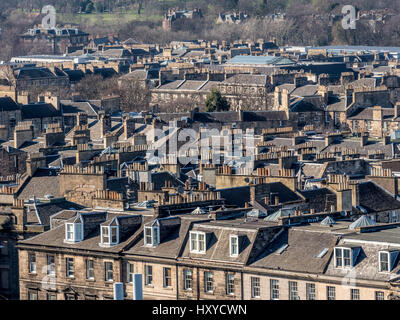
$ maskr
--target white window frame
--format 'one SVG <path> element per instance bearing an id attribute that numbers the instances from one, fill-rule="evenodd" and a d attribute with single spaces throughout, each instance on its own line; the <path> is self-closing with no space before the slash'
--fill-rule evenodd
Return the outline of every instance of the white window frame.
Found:
<path id="1" fill-rule="evenodd" d="M 101 226 L 101 243 L 104 244 L 109 244 L 110 242 L 110 232 L 109 227 L 105 226 Z M 106 236 L 108 240 L 106 241 L 105 242 L 105 238 Z M 103 231 L 106 230 L 107 230 L 107 235 L 106 232 Z"/>
<path id="2" fill-rule="evenodd" d="M 117 244 L 119 241 L 119 236 L 118 227 L 116 226 L 111 226 L 110 229 L 110 243 L 113 244 Z M 114 237 L 115 235 L 115 241 L 113 241 Z M 113 234 L 114 232 L 115 230 L 115 234 Z"/>
<path id="3" fill-rule="evenodd" d="M 55 264 L 55 255 L 47 255 L 47 274 L 51 276 L 55 276 L 56 275 Z M 51 263 L 49 262 L 50 258 L 53 258 L 53 262 Z"/>
<path id="4" fill-rule="evenodd" d="M 295 281 L 290 281 L 288 282 L 289 290 L 289 300 L 300 300 L 298 292 L 298 283 Z"/>
<path id="5" fill-rule="evenodd" d="M 119 243 L 119 227 L 117 226 L 101 226 L 101 244 L 104 245 L 109 246 L 114 245 Z M 117 232 L 116 233 L 116 241 L 112 241 L 113 239 L 113 231 Z M 107 230 L 107 232 L 104 231 Z"/>
<path id="6" fill-rule="evenodd" d="M 316 288 L 315 283 L 306 283 L 306 299 L 309 300 L 316 300 Z"/>
<path id="7" fill-rule="evenodd" d="M 73 242 L 75 237 L 74 234 L 74 224 L 72 223 L 67 223 L 65 224 L 66 226 L 66 241 L 68 241 Z M 71 229 L 71 230 L 69 229 L 70 227 Z"/>
<path id="8" fill-rule="evenodd" d="M 72 243 L 74 243 L 79 242 L 83 240 L 83 224 L 81 223 L 65 223 L 65 242 Z M 68 229 L 71 228 L 70 230 Z"/>
<path id="9" fill-rule="evenodd" d="M 160 233 L 160 228 L 157 226 L 146 226 L 144 229 L 144 244 L 147 246 L 151 246 L 155 247 L 155 246 L 159 245 Z M 146 230 L 151 230 L 150 235 L 151 236 L 146 235 Z M 148 236 L 151 239 L 149 240 L 148 241 Z"/>
<path id="10" fill-rule="evenodd" d="M 375 291 L 375 300 L 385 300 L 384 296 L 384 292 L 382 291 Z"/>
<path id="11" fill-rule="evenodd" d="M 260 298 L 260 278 L 258 277 L 251 277 L 251 297 L 254 298 Z"/>
<path id="12" fill-rule="evenodd" d="M 390 251 L 379 251 L 379 272 L 386 272 L 386 273 L 391 271 Z M 382 254 L 386 254 L 387 256 L 387 270 L 383 270 L 382 267 L 382 261 L 381 256 Z"/>
<path id="13" fill-rule="evenodd" d="M 86 259 L 86 279 L 89 280 L 93 280 L 95 279 L 94 264 L 94 260 L 92 259 Z M 90 262 L 93 265 L 91 266 L 90 267 Z M 92 275 L 90 274 L 92 271 Z"/>
<path id="14" fill-rule="evenodd" d="M 145 265 L 145 285 L 148 286 L 152 286 L 153 284 L 153 270 L 152 265 Z M 150 270 L 151 272 L 148 271 Z"/>
<path id="15" fill-rule="evenodd" d="M 185 291 L 189 291 L 193 289 L 193 273 L 192 269 L 185 269 L 183 270 L 184 280 L 184 289 Z"/>
<path id="16" fill-rule="evenodd" d="M 350 300 L 360 300 L 360 290 L 355 288 L 351 288 L 350 291 Z"/>
<path id="17" fill-rule="evenodd" d="M 239 237 L 236 235 L 230 235 L 230 256 L 233 257 L 237 257 L 239 254 Z M 234 248 L 236 248 L 236 253 L 234 249 Z M 236 242 L 234 245 L 234 241 Z"/>
<path id="18" fill-rule="evenodd" d="M 172 268 L 167 267 L 163 267 L 163 287 L 166 288 L 171 288 L 172 286 Z M 170 274 L 171 275 L 167 276 L 167 270 L 171 271 L 170 272 Z M 169 279 L 170 283 L 170 285 L 167 285 L 167 279 Z"/>
<path id="19" fill-rule="evenodd" d="M 204 232 L 194 231 L 190 231 L 190 252 L 193 253 L 198 253 L 202 254 L 206 253 L 206 233 Z M 204 237 L 203 238 L 203 240 L 200 240 L 200 236 Z M 202 244 L 203 249 L 200 249 L 201 245 Z M 195 235 L 195 239 L 193 242 L 193 238 Z M 195 246 L 192 245 L 195 243 Z"/>
<path id="20" fill-rule="evenodd" d="M 271 279 L 270 282 L 270 286 L 271 300 L 279 300 L 279 280 L 277 279 Z"/>
<path id="21" fill-rule="evenodd" d="M 74 258 L 68 257 L 66 259 L 66 277 L 69 278 L 75 278 Z"/>
<path id="22" fill-rule="evenodd" d="M 336 300 L 336 287 L 332 286 L 327 286 L 327 300 Z M 331 297 L 330 293 L 334 292 L 333 293 L 333 299 L 331 299 L 332 295 Z M 331 289 L 333 290 L 330 290 Z"/>
<path id="23" fill-rule="evenodd" d="M 104 278 L 106 282 L 113 282 L 114 280 L 113 263 L 114 262 L 109 261 L 105 261 L 104 263 L 105 277 L 106 278 Z M 112 266 L 111 267 L 111 268 L 108 267 Z"/>
<path id="24" fill-rule="evenodd" d="M 226 276 L 226 291 L 227 295 L 234 295 L 235 293 L 235 275 L 232 273 L 227 273 Z"/>
<path id="25" fill-rule="evenodd" d="M 213 272 L 209 271 L 205 271 L 204 274 L 204 292 L 207 293 L 213 293 L 214 287 L 214 283 Z"/>
<path id="26" fill-rule="evenodd" d="M 34 253 L 28 253 L 28 263 L 29 273 L 32 274 L 36 274 L 37 270 L 36 265 L 36 254 Z M 30 258 L 33 257 L 33 260 Z"/>
<path id="27" fill-rule="evenodd" d="M 127 282 L 129 283 L 133 283 L 134 266 L 134 264 L 129 262 L 127 262 Z"/>
<path id="28" fill-rule="evenodd" d="M 334 264 L 335 268 L 352 268 L 353 266 L 353 259 L 352 255 L 353 253 L 351 248 L 341 247 L 335 247 L 334 254 Z M 348 257 L 345 257 L 345 251 L 350 253 Z M 341 252 L 340 256 L 337 255 L 337 251 L 340 250 Z M 338 258 L 339 258 L 341 262 L 339 266 L 338 262 Z M 348 265 L 347 263 L 346 265 L 346 261 L 349 261 Z"/>

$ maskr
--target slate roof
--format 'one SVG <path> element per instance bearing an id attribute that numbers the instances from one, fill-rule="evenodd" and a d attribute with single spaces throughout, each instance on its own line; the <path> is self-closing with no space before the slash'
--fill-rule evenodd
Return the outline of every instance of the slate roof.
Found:
<path id="1" fill-rule="evenodd" d="M 316 213 L 328 211 L 330 210 L 330 205 L 332 204 L 336 206 L 336 194 L 328 189 L 326 188 L 318 188 L 320 189 L 308 190 L 302 190 L 298 192 L 306 199 L 306 202 L 310 205 L 310 209 L 314 209 Z"/>
<path id="2" fill-rule="evenodd" d="M 296 62 L 290 59 L 284 57 L 266 56 L 247 56 L 237 55 L 231 59 L 226 62 L 226 65 L 289 65 L 296 64 Z"/>
<path id="3" fill-rule="evenodd" d="M 23 67 L 25 68 L 18 69 L 16 73 L 16 78 L 19 80 L 35 79 L 46 78 L 56 78 L 56 75 L 53 73 L 47 68 L 27 67 Z"/>
<path id="4" fill-rule="evenodd" d="M 352 115 L 348 117 L 348 119 L 353 120 L 373 120 L 373 108 L 358 108 Z M 394 115 L 394 109 L 390 108 L 382 108 L 383 117 L 383 121 L 384 120 L 392 119 Z"/>
<path id="5" fill-rule="evenodd" d="M 92 104 L 88 101 L 81 101 L 61 100 L 62 109 L 64 114 L 70 114 L 74 115 L 80 112 L 84 112 L 85 113 L 90 117 L 97 117 L 98 112 L 98 108 Z"/>
<path id="6" fill-rule="evenodd" d="M 298 96 L 303 96 L 301 97 L 308 96 L 312 96 L 317 94 L 318 92 L 318 85 L 305 85 L 295 88 L 291 93 L 291 95 Z"/>
<path id="7" fill-rule="evenodd" d="M 328 262 L 332 251 L 338 236 L 329 233 L 304 230 L 297 228 L 292 228 L 281 233 L 250 266 L 279 270 L 322 274 Z M 317 257 L 324 248 L 329 248 L 329 252 L 321 258 Z M 289 245 L 280 255 L 276 252 L 285 245 Z"/>
<path id="8" fill-rule="evenodd" d="M 362 155 L 366 155 L 372 151 L 380 151 L 384 153 L 386 157 L 392 157 L 392 144 L 385 145 L 380 141 L 369 139 L 368 143 L 363 147 L 360 146 L 360 141 L 361 140 L 357 139 L 346 138 L 341 141 L 334 143 L 323 149 L 324 152 L 334 152 L 335 148 L 342 149 L 349 149 L 356 150 Z"/>
<path id="9" fill-rule="evenodd" d="M 199 260 L 216 260 L 239 264 L 246 264 L 249 256 L 253 248 L 259 228 L 263 227 L 260 225 L 251 227 L 249 224 L 243 223 L 243 219 L 232 221 L 200 222 L 194 224 L 190 231 L 200 231 L 208 233 L 208 240 L 206 244 L 207 251 L 202 254 L 194 253 L 190 252 L 189 236 L 185 239 L 183 252 L 181 257 L 183 258 Z M 235 257 L 230 257 L 229 243 L 231 234 L 239 236 L 239 254 Z"/>
<path id="10" fill-rule="evenodd" d="M 78 204 L 65 200 L 61 201 L 53 201 L 49 203 L 38 203 L 36 206 L 38 215 L 39 215 L 42 225 L 46 226 L 50 226 L 50 217 L 55 214 L 63 210 L 68 210 L 73 208 L 75 210 L 80 210 L 84 208 L 84 207 Z M 27 214 L 27 219 L 28 223 L 38 224 L 39 222 L 35 209 L 33 205 L 29 205 L 29 208 Z"/>
<path id="11" fill-rule="evenodd" d="M 322 112 L 323 110 L 309 102 L 302 100 L 300 100 L 292 105 L 290 109 L 291 112 Z"/>
<path id="12" fill-rule="evenodd" d="M 267 76 L 263 75 L 243 74 L 237 74 L 224 80 L 223 83 L 230 84 L 245 85 L 243 84 L 265 86 L 267 82 Z"/>
<path id="13" fill-rule="evenodd" d="M 22 118 L 25 119 L 45 118 L 48 117 L 61 117 L 62 115 L 61 111 L 56 109 L 53 105 L 46 103 L 36 103 L 34 104 L 30 104 L 24 105 L 21 107 L 22 113 Z"/>
<path id="14" fill-rule="evenodd" d="M 118 244 L 110 247 L 102 247 L 98 245 L 101 241 L 100 230 L 100 223 L 87 235 L 83 241 L 74 244 L 64 242 L 65 236 L 65 230 L 64 223 L 56 227 L 38 235 L 25 240 L 21 241 L 21 245 L 44 245 L 49 248 L 70 249 L 72 248 L 76 250 L 92 250 L 112 253 L 116 253 L 120 251 L 137 236 L 141 229 L 140 228 L 131 234 Z M 126 216 L 126 214 L 120 213 L 107 213 L 107 220 L 110 220 L 115 217 L 120 216 Z M 69 219 L 73 220 L 74 218 Z"/>
<path id="15" fill-rule="evenodd" d="M 52 195 L 55 197 L 60 197 L 64 196 L 60 194 L 58 170 L 50 169 L 43 169 L 39 168 L 35 173 L 33 177 L 29 180 L 27 184 L 22 187 L 18 195 L 18 199 L 22 199 L 27 200 L 35 196 L 38 198 L 43 198 L 47 195 Z"/>
<path id="16" fill-rule="evenodd" d="M 394 245 L 391 248 L 400 250 L 399 235 L 399 227 L 394 228 L 364 233 L 354 233 L 346 235 L 340 240 L 337 246 L 360 246 L 360 251 L 354 263 L 354 266 L 351 270 L 351 276 L 357 279 L 367 279 L 379 281 L 388 281 L 397 277 L 400 268 L 399 261 L 399 255 L 396 260 L 392 272 L 379 272 L 379 256 L 378 252 L 381 250 L 388 250 L 390 244 Z M 334 263 L 334 259 L 331 260 L 326 271 L 326 275 L 342 277 L 348 276 L 349 270 L 345 268 L 335 268 Z"/>
<path id="17" fill-rule="evenodd" d="M 400 201 L 394 199 L 391 195 L 371 181 L 366 181 L 368 182 L 363 182 L 359 184 L 359 192 L 360 198 L 359 196 L 360 205 L 366 209 L 368 213 L 386 211 L 400 209 Z"/>
<path id="18" fill-rule="evenodd" d="M 180 224 L 173 228 L 169 233 L 160 243 L 160 244 L 154 247 L 144 245 L 143 232 L 143 226 L 139 231 L 140 235 L 135 243 L 128 249 L 125 252 L 126 255 L 135 255 L 137 254 L 143 256 L 153 256 L 171 258 L 175 258 L 179 255 L 181 248 L 182 244 L 185 240 L 185 236 L 188 232 L 191 222 L 192 221 L 183 217 L 179 219 Z M 151 216 L 143 223 L 146 224 L 154 220 Z M 199 215 L 194 218 L 200 219 Z"/>
<path id="19" fill-rule="evenodd" d="M 3 112 L 20 110 L 20 106 L 12 99 L 9 97 L 0 97 L 0 112 Z"/>

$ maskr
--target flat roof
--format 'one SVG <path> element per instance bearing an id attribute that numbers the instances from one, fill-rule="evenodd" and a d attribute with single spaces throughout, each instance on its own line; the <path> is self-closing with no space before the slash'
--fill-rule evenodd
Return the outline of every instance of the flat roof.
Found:
<path id="1" fill-rule="evenodd" d="M 282 57 L 268 56 L 253 56 L 241 55 L 237 55 L 226 62 L 225 65 L 275 65 L 280 64 L 278 65 L 296 64 L 296 62 L 287 58 Z"/>
<path id="2" fill-rule="evenodd" d="M 371 232 L 359 233 L 345 236 L 344 240 L 350 240 L 350 242 L 364 241 L 369 242 L 384 243 L 395 244 L 400 246 L 400 226 L 396 226 L 388 229 L 376 230 Z"/>

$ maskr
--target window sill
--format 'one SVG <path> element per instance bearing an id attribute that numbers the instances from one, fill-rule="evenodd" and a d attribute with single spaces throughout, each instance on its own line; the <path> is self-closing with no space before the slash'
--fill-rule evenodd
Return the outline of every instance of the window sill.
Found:
<path id="1" fill-rule="evenodd" d="M 86 279 L 86 281 L 91 282 L 95 282 L 97 280 L 93 279 Z"/>
<path id="2" fill-rule="evenodd" d="M 163 289 L 166 290 L 173 290 L 173 287 L 172 286 L 168 286 L 168 287 L 163 286 Z"/>
<path id="3" fill-rule="evenodd" d="M 154 285 L 152 284 L 145 284 L 145 287 L 154 288 Z"/>
<path id="4" fill-rule="evenodd" d="M 191 251 L 190 252 L 191 254 L 195 254 L 204 255 L 207 253 L 205 252 Z"/>

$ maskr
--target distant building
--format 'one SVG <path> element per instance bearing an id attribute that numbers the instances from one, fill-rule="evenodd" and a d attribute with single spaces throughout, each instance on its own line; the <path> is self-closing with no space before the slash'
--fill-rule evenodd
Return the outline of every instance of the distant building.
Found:
<path id="1" fill-rule="evenodd" d="M 177 20 L 184 19 L 188 19 L 201 18 L 203 17 L 202 13 L 200 9 L 195 8 L 194 10 L 183 10 L 179 11 L 177 10 L 169 10 L 167 14 L 166 13 L 162 24 L 162 26 L 164 30 L 172 30 L 173 25 Z"/>
<path id="2" fill-rule="evenodd" d="M 89 34 L 82 31 L 77 28 L 71 28 L 65 27 L 61 28 L 47 29 L 35 27 L 35 28 L 30 29 L 25 33 L 21 35 L 24 42 L 33 44 L 37 43 L 42 42 L 46 43 L 51 51 L 55 54 L 59 53 L 63 53 L 67 47 L 73 47 L 84 46 L 89 44 Z"/>
<path id="3" fill-rule="evenodd" d="M 238 13 L 236 12 L 232 13 L 228 13 L 224 14 L 220 13 L 217 19 L 216 23 L 219 24 L 225 24 L 223 23 L 230 24 L 239 24 L 245 21 L 251 17 L 248 14 L 241 12 Z"/>

